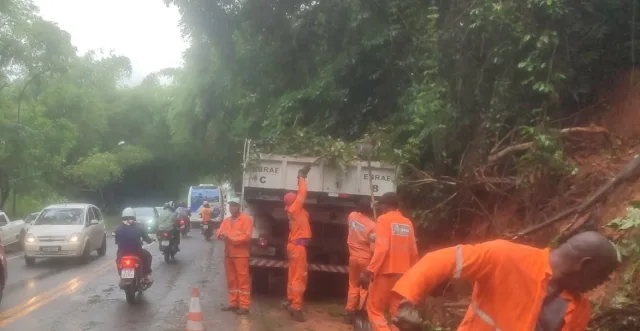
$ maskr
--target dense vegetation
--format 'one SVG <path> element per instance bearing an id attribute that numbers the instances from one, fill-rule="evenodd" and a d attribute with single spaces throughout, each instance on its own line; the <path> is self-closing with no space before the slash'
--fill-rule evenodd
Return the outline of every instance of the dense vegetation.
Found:
<path id="1" fill-rule="evenodd" d="M 476 200 L 477 192 L 459 193 L 461 187 L 506 185 L 510 188 L 531 185 L 543 177 L 562 176 L 573 170 L 564 160 L 558 128 L 581 122 L 577 114 L 593 101 L 593 92 L 619 69 L 631 67 L 636 60 L 635 2 L 598 0 L 454 1 L 226 1 L 164 0 L 178 7 L 183 17 L 182 29 L 192 43 L 185 55 L 185 68 L 166 69 L 150 76 L 137 87 L 123 87 L 120 83 L 132 72 L 127 58 L 96 52 L 78 56 L 67 33 L 50 22 L 43 21 L 29 0 L 3 1 L 1 12 L 0 61 L 0 119 L 2 143 L 0 150 L 0 208 L 4 206 L 13 191 L 27 200 L 66 197 L 88 197 L 109 205 L 153 188 L 155 197 L 175 195 L 180 186 L 203 175 L 237 179 L 244 138 L 267 141 L 284 151 L 307 153 L 321 149 L 337 154 L 354 148 L 347 145 L 367 137 L 375 142 L 377 158 L 386 158 L 403 165 L 405 201 L 416 210 L 416 220 L 441 219 L 451 208 L 441 208 L 441 203 Z M 513 143 L 530 142 L 518 155 L 509 153 Z"/>
<path id="2" fill-rule="evenodd" d="M 0 4 L 0 207 L 20 217 L 41 207 L 43 203 L 72 199 L 90 200 L 102 206 L 116 207 L 126 199 L 139 199 L 174 198 L 182 185 L 200 174 L 201 163 L 183 161 L 187 158 L 198 160 L 197 156 L 188 155 L 190 150 L 173 143 L 168 118 L 177 90 L 174 85 L 159 83 L 165 78 L 171 78 L 175 70 L 167 70 L 148 76 L 138 87 L 121 87 L 121 82 L 131 74 L 131 65 L 127 58 L 99 52 L 93 52 L 80 56 L 70 41 L 70 35 L 52 23 L 41 19 L 31 1 L 11 0 Z"/>

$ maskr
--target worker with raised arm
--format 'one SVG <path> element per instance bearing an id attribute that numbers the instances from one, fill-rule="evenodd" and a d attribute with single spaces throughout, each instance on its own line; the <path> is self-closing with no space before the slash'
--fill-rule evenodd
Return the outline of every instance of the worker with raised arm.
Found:
<path id="1" fill-rule="evenodd" d="M 306 249 L 311 239 L 311 230 L 309 222 L 309 214 L 304 208 L 304 203 L 307 193 L 307 189 L 306 178 L 311 166 L 310 164 L 299 170 L 297 179 L 298 183 L 298 193 L 288 192 L 284 197 L 285 210 L 289 220 L 289 233 L 287 246 L 288 266 L 287 291 L 287 300 L 283 302 L 283 306 L 290 314 L 295 321 L 302 322 L 306 321 L 302 312 L 302 303 L 307 284 L 307 254 Z"/>
<path id="2" fill-rule="evenodd" d="M 253 228 L 253 222 L 251 218 L 240 211 L 240 202 L 236 199 L 231 199 L 228 203 L 231 216 L 224 219 L 215 235 L 224 241 L 225 245 L 224 258 L 224 266 L 227 282 L 228 289 L 229 305 L 222 308 L 223 311 L 233 311 L 240 315 L 245 315 L 249 313 L 249 308 L 251 299 L 250 290 L 249 260 L 250 254 L 250 244 Z"/>
<path id="3" fill-rule="evenodd" d="M 355 210 L 349 214 L 347 219 L 349 228 L 347 240 L 347 245 L 349 249 L 349 268 L 348 279 L 349 283 L 348 294 L 345 310 L 346 310 L 345 323 L 350 324 L 354 323 L 355 312 L 361 299 L 360 294 L 361 287 L 359 282 L 360 276 L 366 269 L 370 262 L 373 251 L 372 243 L 375 242 L 375 231 L 376 223 L 370 218 L 371 210 L 371 200 L 368 198 L 363 198 L 358 203 Z"/>
<path id="4" fill-rule="evenodd" d="M 451 279 L 462 279 L 474 282 L 471 304 L 457 331 L 514 330 L 558 331 L 585 331 L 591 315 L 590 301 L 583 295 L 606 281 L 621 261 L 615 245 L 598 232 L 589 231 L 574 235 L 556 249 L 540 249 L 503 240 L 496 240 L 474 245 L 461 245 L 432 252 L 426 255 L 398 281 L 393 290 L 398 297 L 404 298 L 393 322 L 402 330 L 422 330 L 422 321 L 414 306 L 420 302 L 437 286 Z"/>
<path id="5" fill-rule="evenodd" d="M 368 266 L 361 278 L 361 283 L 369 288 L 368 292 L 367 311 L 369 320 L 374 331 L 389 331 L 391 327 L 385 317 L 385 312 L 389 309 L 393 317 L 399 303 L 391 294 L 396 281 L 418 260 L 418 255 L 414 230 L 412 222 L 399 211 L 399 199 L 396 193 L 389 192 L 380 196 L 379 207 L 381 214 L 376 220 L 374 253 Z"/>

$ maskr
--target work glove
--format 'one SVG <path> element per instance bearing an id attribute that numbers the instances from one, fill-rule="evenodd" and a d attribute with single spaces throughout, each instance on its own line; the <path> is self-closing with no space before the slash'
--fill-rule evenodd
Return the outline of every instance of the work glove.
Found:
<path id="1" fill-rule="evenodd" d="M 303 168 L 298 171 L 298 177 L 306 178 L 310 170 L 311 166 L 311 164 L 308 164 L 303 167 Z"/>
<path id="2" fill-rule="evenodd" d="M 416 306 L 412 303 L 406 300 L 402 300 L 398 307 L 396 315 L 392 320 L 392 323 L 401 331 L 419 331 L 423 330 L 424 321 L 420 315 L 418 310 Z"/>
<path id="3" fill-rule="evenodd" d="M 370 271 L 366 270 L 367 271 L 362 272 L 360 276 L 359 283 L 360 286 L 365 289 L 368 288 L 371 282 L 372 274 Z"/>

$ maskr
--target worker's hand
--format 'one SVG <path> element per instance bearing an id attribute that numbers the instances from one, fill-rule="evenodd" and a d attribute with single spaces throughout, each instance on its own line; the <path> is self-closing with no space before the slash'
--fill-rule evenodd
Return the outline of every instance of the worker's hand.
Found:
<path id="1" fill-rule="evenodd" d="M 310 170 L 311 166 L 311 164 L 307 164 L 307 165 L 298 171 L 298 177 L 306 178 Z"/>
<path id="2" fill-rule="evenodd" d="M 416 306 L 412 303 L 406 300 L 402 300 L 398 307 L 396 315 L 392 320 L 392 323 L 401 331 L 418 331 L 423 330 L 423 326 L 424 322 Z"/>
<path id="3" fill-rule="evenodd" d="M 372 274 L 370 271 L 366 270 L 365 271 L 361 273 L 359 281 L 360 286 L 365 289 L 369 287 L 370 281 L 371 283 Z"/>

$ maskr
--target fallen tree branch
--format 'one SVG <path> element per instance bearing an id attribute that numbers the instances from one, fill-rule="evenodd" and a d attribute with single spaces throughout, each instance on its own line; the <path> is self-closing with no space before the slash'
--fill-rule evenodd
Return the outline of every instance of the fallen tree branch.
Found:
<path id="1" fill-rule="evenodd" d="M 505 157 L 514 153 L 526 151 L 534 147 L 534 142 L 528 142 L 526 143 L 521 143 L 508 146 L 498 151 L 493 151 L 489 154 L 488 159 L 488 164 L 494 164 L 496 163 Z M 586 127 L 575 127 L 562 129 L 559 134 L 562 136 L 567 136 L 573 133 L 600 133 L 608 135 L 609 131 L 602 127 L 593 125 Z"/>
<path id="2" fill-rule="evenodd" d="M 636 156 L 622 171 L 605 185 L 602 187 L 581 204 L 560 213 L 546 221 L 528 228 L 520 232 L 511 239 L 516 240 L 521 237 L 532 233 L 544 228 L 561 220 L 574 213 L 581 215 L 589 208 L 604 199 L 610 191 L 614 189 L 624 182 L 630 179 L 635 175 L 637 170 L 640 166 L 640 156 Z"/>

